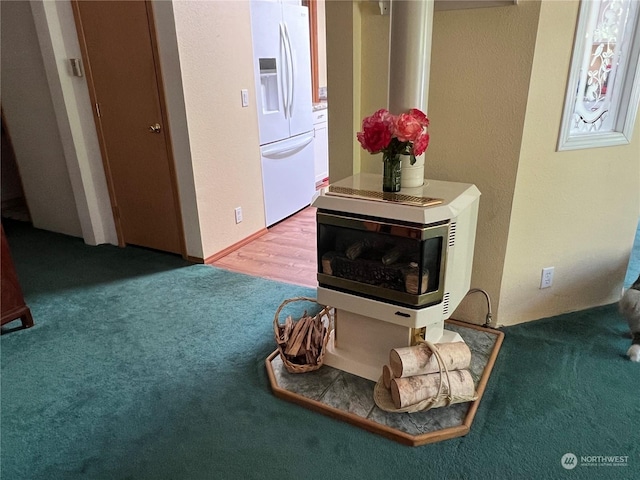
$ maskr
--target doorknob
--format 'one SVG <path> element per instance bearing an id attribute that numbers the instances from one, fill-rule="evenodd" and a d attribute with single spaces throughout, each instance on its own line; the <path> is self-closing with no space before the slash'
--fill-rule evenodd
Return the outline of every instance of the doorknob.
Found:
<path id="1" fill-rule="evenodd" d="M 157 123 L 154 125 L 149 126 L 149 131 L 152 133 L 160 133 L 161 131 L 161 125 Z"/>

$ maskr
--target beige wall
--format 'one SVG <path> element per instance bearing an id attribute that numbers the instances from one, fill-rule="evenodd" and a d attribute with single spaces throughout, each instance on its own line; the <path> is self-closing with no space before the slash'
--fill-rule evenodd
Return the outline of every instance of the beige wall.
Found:
<path id="1" fill-rule="evenodd" d="M 542 7 L 530 88 L 507 246 L 499 312 L 501 323 L 512 324 L 613 302 L 619 299 L 637 224 L 640 189 L 640 121 L 636 121 L 631 145 L 560 152 L 555 151 L 560 124 L 573 42 L 573 34 L 580 2 L 555 2 L 544 1 Z M 553 287 L 539 290 L 541 268 L 555 266 Z"/>
<path id="2" fill-rule="evenodd" d="M 427 178 L 474 183 L 482 193 L 471 287 L 484 288 L 492 297 L 494 322 L 503 326 L 614 302 L 619 298 L 639 213 L 640 195 L 640 121 L 636 125 L 632 145 L 555 153 L 562 111 L 579 2 L 520 0 L 516 6 L 436 12 L 434 16 L 429 105 L 432 141 L 426 157 Z M 375 163 L 361 155 L 354 136 L 362 117 L 383 105 L 387 74 L 386 59 L 380 54 L 387 40 L 386 18 L 375 14 L 366 2 L 361 2 L 358 15 L 351 16 L 353 37 L 360 28 L 361 47 L 355 46 L 347 53 L 353 56 L 353 69 L 360 69 L 359 108 L 334 110 L 331 117 L 356 126 L 339 144 L 345 157 L 351 140 L 356 146 L 352 171 L 376 171 Z M 475 322 L 484 322 L 486 305 L 481 295 L 468 297 L 453 316 Z M 541 268 L 555 266 L 554 286 L 539 290 Z M 332 47 L 346 59 L 345 40 L 335 43 L 328 37 L 330 72 Z M 333 84 L 330 75 L 329 88 L 333 96 L 340 87 L 345 95 L 350 85 Z M 336 142 L 338 132 L 330 132 L 330 142 Z M 349 168 L 340 165 L 345 177 Z"/>
<path id="3" fill-rule="evenodd" d="M 429 105 L 431 143 L 426 155 L 425 173 L 428 178 L 477 184 L 481 194 L 472 280 L 472 287 L 482 288 L 490 294 L 494 308 L 494 319 L 501 320 L 496 313 L 501 300 L 502 271 L 504 266 L 521 141 L 527 103 L 527 97 L 540 3 L 526 0 L 516 6 L 435 12 L 434 16 Z M 481 295 L 467 298 L 455 313 L 454 317 L 473 321 L 484 320 L 485 305 Z"/>
<path id="4" fill-rule="evenodd" d="M 210 256 L 262 229 L 265 225 L 257 117 L 255 107 L 255 92 L 251 34 L 250 7 L 248 2 L 179 2 L 173 4 L 187 124 L 204 258 Z M 250 104 L 248 108 L 241 107 L 241 89 L 249 89 Z M 235 224 L 234 207 L 243 207 L 243 223 Z"/>
<path id="5" fill-rule="evenodd" d="M 155 2 L 160 55 L 165 84 L 188 255 L 197 258 L 206 258 L 263 229 L 265 225 L 252 56 L 249 2 L 178 2 Z M 61 52 L 39 49 L 29 2 L 2 2 L 3 104 L 6 108 L 9 127 L 14 134 L 18 161 L 22 169 L 21 158 L 26 159 L 23 173 L 26 193 L 36 227 L 81 236 L 77 210 L 81 206 L 69 178 L 72 173 L 78 182 L 78 191 L 88 198 L 91 193 L 95 198 L 94 205 L 87 209 L 87 228 L 96 240 L 88 243 L 116 241 L 110 233 L 111 218 L 104 218 L 104 205 L 110 205 L 107 192 L 99 187 L 104 184 L 104 172 L 94 169 L 95 159 L 100 165 L 99 152 L 88 151 L 87 131 L 75 130 L 69 137 L 70 148 L 68 152 L 60 144 L 60 112 L 75 113 L 74 123 L 87 126 L 93 124 L 90 104 L 78 89 L 75 99 L 67 91 L 52 99 L 41 59 L 61 76 L 57 82 L 69 91 L 65 83 L 86 81 L 71 77 L 60 65 L 66 58 L 80 56 L 71 46 L 77 39 L 75 28 L 68 18 L 57 18 L 61 6 L 70 12 L 69 1 L 45 3 L 39 18 L 43 35 L 51 35 L 49 42 L 67 51 L 61 58 L 55 57 Z M 240 92 L 244 87 L 250 91 L 250 106 L 241 108 Z M 234 207 L 243 207 L 243 223 L 235 224 Z"/>
<path id="6" fill-rule="evenodd" d="M 389 22 L 389 16 L 382 16 L 377 2 L 361 1 L 348 2 L 331 0 L 326 2 L 328 86 L 329 98 L 329 169 L 331 183 L 359 172 L 381 173 L 381 155 L 372 156 L 363 150 L 356 140 L 356 134 L 361 128 L 362 119 L 379 109 L 387 106 Z"/>
<path id="7" fill-rule="evenodd" d="M 325 4 L 325 0 L 319 0 L 317 3 L 317 37 L 318 71 L 318 88 L 327 87 L 326 47 L 326 27 Z"/>
<path id="8" fill-rule="evenodd" d="M 360 110 L 360 87 L 361 69 L 360 46 L 360 12 L 357 2 L 339 1 L 329 1 L 325 3 L 327 42 L 327 83 L 329 107 L 329 167 L 330 181 L 334 182 L 352 175 L 360 170 L 359 150 L 354 142 L 356 129 L 359 128 L 357 116 Z"/>
<path id="9" fill-rule="evenodd" d="M 429 104 L 432 140 L 426 159 L 427 178 L 474 183 L 482 191 L 472 285 L 487 290 L 492 297 L 495 323 L 507 325 L 617 301 L 619 295 L 638 217 L 639 192 L 638 125 L 630 146 L 555 153 L 579 2 L 520 0 L 516 6 L 435 12 Z M 352 64 L 361 71 L 359 109 L 332 111 L 332 118 L 357 125 L 352 116 L 360 118 L 380 105 L 387 77 L 386 64 L 375 52 L 381 52 L 388 36 L 385 18 L 376 14 L 362 1 L 359 16 L 352 16 L 352 33 L 360 29 L 361 48 L 351 48 Z M 482 296 L 469 297 L 455 313 L 456 317 L 476 322 L 484 320 L 485 306 Z M 541 268 L 549 266 L 557 268 L 553 287 L 539 290 Z M 375 171 L 375 164 L 363 158 L 356 147 L 352 171 Z M 340 145 L 345 156 L 356 132 L 351 130 Z M 344 40 L 332 46 L 345 58 Z M 329 88 L 332 93 L 345 85 L 333 84 L 330 75 Z M 330 132 L 330 142 L 336 142 L 335 132 Z M 333 67 L 329 48 L 329 71 Z M 346 177 L 348 168 L 340 166 Z"/>
<path id="10" fill-rule="evenodd" d="M 57 126 L 56 115 L 52 101 L 36 30 L 29 2 L 1 2 L 1 14 L 2 104 L 15 153 L 33 223 L 38 228 L 80 237 L 82 233 L 67 167 L 61 138 Z"/>
<path id="11" fill-rule="evenodd" d="M 32 0 L 30 3 L 38 37 L 57 123 L 57 129 L 60 135 L 70 181 L 84 241 L 88 244 L 117 243 L 117 237 L 100 150 L 86 78 L 72 76 L 68 58 L 81 58 L 81 52 L 76 30 L 72 8 L 69 1 L 52 2 L 44 0 Z"/>
<path id="12" fill-rule="evenodd" d="M 361 92 L 361 104 L 356 120 L 356 131 L 360 131 L 362 119 L 380 109 L 388 107 L 388 67 L 389 49 L 390 15 L 380 15 L 380 9 L 377 2 L 359 2 L 358 6 L 361 13 L 361 40 L 362 74 L 360 86 Z M 373 173 L 382 173 L 382 154 L 372 155 L 367 152 L 356 142 L 357 151 L 361 164 L 360 172 Z"/>
<path id="13" fill-rule="evenodd" d="M 187 255 L 196 258 L 204 258 L 197 199 L 195 193 L 194 167 L 192 161 L 182 76 L 178 46 L 175 21 L 172 2 L 161 0 L 153 0 L 153 7 L 161 69 L 163 80 L 165 99 L 173 157 L 179 194 L 181 212 Z"/>

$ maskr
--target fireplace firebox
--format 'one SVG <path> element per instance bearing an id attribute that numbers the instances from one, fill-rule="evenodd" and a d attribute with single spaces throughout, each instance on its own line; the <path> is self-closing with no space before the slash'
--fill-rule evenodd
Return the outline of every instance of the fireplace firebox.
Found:
<path id="1" fill-rule="evenodd" d="M 321 211 L 317 211 L 318 281 L 320 285 L 338 290 L 358 293 L 367 297 L 384 300 L 395 304 L 418 308 L 442 302 L 444 290 L 443 276 L 446 259 L 446 241 L 449 236 L 450 222 L 439 222 L 428 226 L 373 217 Z"/>
<path id="2" fill-rule="evenodd" d="M 469 290 L 480 192 L 474 185 L 430 180 L 420 187 L 403 189 L 398 193 L 390 194 L 381 191 L 381 175 L 359 174 L 330 185 L 313 203 L 317 208 L 318 302 L 336 308 L 335 323 L 325 358 L 326 364 L 372 380 L 377 380 L 392 348 L 412 345 L 420 337 L 432 342 L 461 341 L 460 337 L 443 329 L 444 323 Z"/>

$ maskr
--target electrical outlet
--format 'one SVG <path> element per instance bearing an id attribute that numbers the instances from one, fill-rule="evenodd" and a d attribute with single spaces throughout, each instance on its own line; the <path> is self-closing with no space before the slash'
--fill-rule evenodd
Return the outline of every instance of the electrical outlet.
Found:
<path id="1" fill-rule="evenodd" d="M 242 222 L 243 218 L 242 207 L 236 207 L 235 210 L 235 220 L 236 224 L 238 224 Z"/>
<path id="2" fill-rule="evenodd" d="M 246 89 L 242 89 L 241 91 L 242 107 L 247 107 L 249 104 L 249 99 L 248 90 Z"/>
<path id="3" fill-rule="evenodd" d="M 555 267 L 546 267 L 542 269 L 542 270 L 540 286 L 540 289 L 551 287 L 553 282 L 554 268 Z"/>

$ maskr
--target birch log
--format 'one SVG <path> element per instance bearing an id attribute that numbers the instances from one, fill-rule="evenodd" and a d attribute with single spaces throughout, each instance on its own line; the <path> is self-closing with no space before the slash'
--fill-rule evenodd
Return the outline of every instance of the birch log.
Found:
<path id="1" fill-rule="evenodd" d="M 392 372 L 389 366 L 385 365 L 383 367 L 383 371 L 382 375 L 383 379 L 383 383 L 386 389 L 390 389 L 390 385 L 391 381 L 394 377 Z"/>
<path id="2" fill-rule="evenodd" d="M 440 379 L 440 373 L 421 375 L 403 378 L 395 378 L 391 380 L 391 397 L 396 408 L 404 408 L 434 397 L 438 394 L 438 390 Z M 441 394 L 443 397 L 450 394 L 452 398 L 451 404 L 464 402 L 472 400 L 475 394 L 475 387 L 472 376 L 468 370 L 457 370 L 449 372 L 450 386 L 446 376 L 443 372 L 442 379 L 443 384 Z M 443 406 L 447 403 L 443 400 L 438 402 L 433 406 Z"/>
<path id="3" fill-rule="evenodd" d="M 390 367 L 395 378 L 402 378 L 418 375 L 422 375 L 439 372 L 440 368 L 436 357 L 425 344 L 420 344 L 414 346 L 392 349 L 390 353 Z M 459 370 L 468 368 L 471 361 L 471 352 L 468 346 L 463 342 L 450 342 L 450 343 L 435 344 L 448 370 Z"/>

